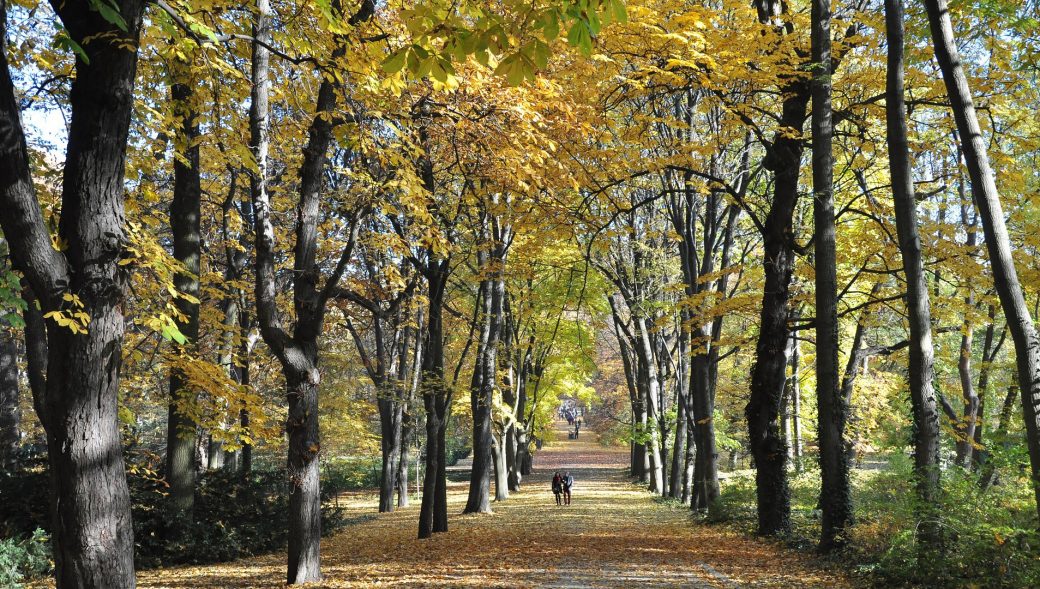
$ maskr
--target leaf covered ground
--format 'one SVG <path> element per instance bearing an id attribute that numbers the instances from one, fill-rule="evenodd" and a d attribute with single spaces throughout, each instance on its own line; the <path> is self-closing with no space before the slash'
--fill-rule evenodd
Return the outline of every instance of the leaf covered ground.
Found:
<path id="1" fill-rule="evenodd" d="M 464 482 L 449 482 L 449 532 L 424 541 L 417 540 L 417 504 L 394 513 L 375 516 L 376 502 L 374 496 L 343 497 L 356 523 L 322 543 L 323 587 L 415 586 L 436 587 L 691 587 L 695 588 L 774 587 L 778 588 L 847 587 L 853 583 L 839 571 L 824 568 L 804 553 L 692 520 L 688 510 L 656 500 L 624 476 L 628 450 L 603 448 L 589 431 L 573 442 L 561 432 L 562 440 L 546 446 L 535 457 L 535 473 L 524 480 L 523 489 L 502 503 L 495 503 L 493 515 L 461 515 L 468 485 Z M 151 588 L 232 588 L 277 587 L 283 585 L 284 555 L 280 553 L 222 564 L 146 571 L 139 574 L 139 586 Z M 569 470 L 576 479 L 573 502 L 569 507 L 556 507 L 548 484 L 554 470 Z"/>

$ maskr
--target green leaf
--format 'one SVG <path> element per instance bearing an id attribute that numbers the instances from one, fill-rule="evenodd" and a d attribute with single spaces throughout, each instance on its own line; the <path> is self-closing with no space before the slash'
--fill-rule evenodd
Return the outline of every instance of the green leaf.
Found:
<path id="1" fill-rule="evenodd" d="M 405 66 L 405 59 L 408 53 L 407 48 L 402 48 L 390 54 L 382 63 L 382 67 L 385 72 L 389 74 L 393 74 L 398 72 Z"/>
<path id="2" fill-rule="evenodd" d="M 610 0 L 610 5 L 613 12 L 613 16 L 615 21 L 622 24 L 627 23 L 627 12 L 625 4 L 623 0 Z"/>
<path id="3" fill-rule="evenodd" d="M 168 341 L 174 341 L 179 344 L 185 344 L 188 340 L 173 322 L 168 322 L 163 328 L 161 336 Z"/>
<path id="4" fill-rule="evenodd" d="M 90 61 L 89 57 L 83 47 L 73 40 L 66 30 L 58 24 L 59 30 L 54 40 L 53 45 L 58 48 L 73 52 L 83 63 L 89 65 Z"/>
<path id="5" fill-rule="evenodd" d="M 127 24 L 119 12 L 119 9 L 113 0 L 90 0 L 91 8 L 97 12 L 107 21 L 125 32 L 128 30 Z"/>
<path id="6" fill-rule="evenodd" d="M 559 35 L 559 19 L 557 14 L 554 12 L 546 15 L 546 22 L 543 28 L 543 33 L 545 37 L 546 41 L 550 42 L 556 39 Z"/>
<path id="7" fill-rule="evenodd" d="M 568 43 L 580 49 L 583 55 L 587 57 L 591 55 L 592 49 L 591 36 L 586 22 L 582 20 L 578 20 L 571 27 L 568 32 Z"/>

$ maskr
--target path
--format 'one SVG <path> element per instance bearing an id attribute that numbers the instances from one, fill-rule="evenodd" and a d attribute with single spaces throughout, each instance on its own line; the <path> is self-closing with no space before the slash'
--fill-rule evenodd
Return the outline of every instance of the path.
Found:
<path id="1" fill-rule="evenodd" d="M 417 506 L 376 517 L 363 517 L 375 511 L 375 497 L 355 498 L 348 506 L 359 522 L 322 542 L 323 587 L 364 587 L 376 585 L 406 587 L 549 587 L 572 588 L 600 587 L 779 588 L 846 587 L 851 585 L 840 573 L 822 570 L 804 555 L 772 544 L 691 520 L 688 510 L 657 501 L 625 478 L 624 469 L 628 451 L 601 447 L 592 432 L 583 432 L 579 440 L 571 442 L 561 430 L 556 437 L 563 438 L 539 452 L 535 460 L 536 473 L 525 479 L 522 491 L 495 505 L 493 515 L 461 515 L 468 483 L 449 482 L 449 532 L 424 541 L 417 540 Z M 276 554 L 218 565 L 141 572 L 138 582 L 142 588 L 226 588 L 279 587 L 284 574 L 284 554 Z M 556 470 L 569 470 L 576 479 L 573 502 L 568 508 L 555 506 L 548 481 Z"/>

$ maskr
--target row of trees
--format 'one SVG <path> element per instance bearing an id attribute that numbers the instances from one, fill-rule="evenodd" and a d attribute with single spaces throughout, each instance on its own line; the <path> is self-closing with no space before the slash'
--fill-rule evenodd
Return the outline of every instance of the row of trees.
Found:
<path id="1" fill-rule="evenodd" d="M 945 3 L 932 5 L 914 24 L 929 24 L 937 69 L 926 54 L 903 58 L 904 18 L 900 3 L 841 5 L 842 27 L 832 32 L 830 3 L 813 1 L 809 16 L 781 3 L 759 2 L 752 6 L 640 7 L 661 30 L 647 39 L 605 38 L 603 52 L 621 81 L 602 106 L 602 122 L 614 135 L 600 148 L 605 178 L 595 188 L 616 195 L 605 213 L 613 222 L 608 233 L 591 237 L 594 264 L 616 289 L 610 301 L 636 432 L 632 470 L 654 490 L 705 508 L 718 496 L 716 433 L 720 363 L 726 358 L 731 379 L 751 365 L 745 419 L 756 478 L 759 533 L 776 536 L 790 533 L 789 462 L 801 459 L 801 341 L 812 342 L 816 442 L 821 469 L 822 551 L 844 547 L 853 518 L 849 459 L 856 454 L 847 427 L 865 416 L 849 415 L 855 384 L 869 358 L 910 350 L 905 372 L 911 401 L 917 486 L 925 523 L 939 496 L 941 410 L 953 430 L 959 465 L 979 468 L 983 486 L 992 482 L 984 467 L 988 443 L 1006 437 L 1006 421 L 991 438 L 984 437 L 985 397 L 1005 333 L 1013 335 L 1015 371 L 1001 372 L 1010 391 L 1019 392 L 1035 485 L 1037 439 L 1033 324 L 1015 265 L 1032 270 L 1032 260 L 1013 255 L 1015 233 L 1009 233 L 985 150 L 996 146 L 1005 162 L 1032 158 L 1030 148 L 1007 137 L 1013 128 L 1033 133 L 1003 117 L 999 94 L 1030 58 L 1018 35 L 999 47 L 987 46 L 988 57 L 1010 69 L 987 73 L 989 128 L 983 130 L 973 109 L 967 73 Z M 934 334 L 960 332 L 956 365 L 964 406 L 958 407 L 934 387 Z M 903 323 L 908 331 L 870 345 L 868 335 L 878 316 Z M 639 167 L 611 167 L 618 151 L 639 155 Z M 922 546 L 940 547 L 939 529 L 921 525 Z M 1036 180 L 1026 172 L 1007 181 L 1026 193 Z M 929 292 L 945 306 L 939 319 L 930 314 Z M 973 338 L 980 327 L 986 333 L 981 351 Z M 1007 414 L 1009 399 L 990 416 Z M 804 163 L 811 163 L 811 179 L 801 174 Z M 966 51 L 983 50 L 973 37 Z M 930 74 L 946 85 L 928 84 Z M 908 92 L 905 75 L 916 82 Z"/>
<path id="2" fill-rule="evenodd" d="M 453 411 L 472 418 L 473 467 L 466 512 L 484 512 L 517 489 L 531 466 L 530 446 L 560 393 L 584 392 L 596 336 L 616 341 L 634 474 L 651 488 L 705 510 L 720 497 L 718 448 L 747 449 L 756 470 L 758 530 L 772 536 L 790 532 L 789 463 L 800 464 L 805 441 L 816 441 L 822 473 L 823 550 L 844 546 L 853 517 L 848 469 L 867 411 L 853 401 L 869 359 L 910 350 L 907 366 L 891 360 L 890 400 L 909 386 L 918 490 L 924 507 L 934 504 L 940 481 L 940 409 L 959 440 L 957 461 L 992 482 L 986 448 L 1008 430 L 1011 395 L 1002 407 L 985 401 L 998 383 L 1020 391 L 1034 482 L 1039 479 L 1037 341 L 1028 306 L 1033 268 L 1027 196 L 1036 183 L 1031 167 L 1035 89 L 1023 83 L 1036 51 L 1016 10 L 989 12 L 1012 32 L 998 44 L 970 37 L 961 50 L 987 54 L 985 73 L 960 58 L 946 4 L 930 1 L 906 31 L 899 3 L 840 5 L 833 33 L 829 3 L 603 3 L 405 4 L 143 2 L 139 1 L 0 5 L 1 225 L 10 263 L 0 291 L 7 312 L 0 349 L 3 419 L 16 424 L 19 351 L 46 439 L 53 486 L 55 560 L 59 587 L 133 587 L 133 547 L 122 438 L 147 412 L 126 416 L 130 407 L 163 407 L 171 540 L 191 521 L 199 448 L 245 472 L 276 446 L 282 417 L 291 494 L 287 581 L 320 579 L 320 456 L 344 441 L 320 436 L 350 415 L 327 415 L 333 366 L 354 366 L 349 387 L 368 392 L 376 408 L 381 458 L 379 511 L 406 504 L 410 461 L 424 462 L 418 537 L 447 531 L 447 433 Z M 934 385 L 935 344 L 944 332 L 960 339 L 955 364 L 964 407 L 956 407 Z M 986 149 L 1019 168 L 1005 181 L 1015 215 L 1006 225 Z M 903 53 L 903 35 L 922 40 L 928 22 L 936 56 Z M 968 80 L 987 87 L 987 119 L 975 115 Z M 1002 364 L 1004 332 L 1014 342 L 1016 377 Z M 22 125 L 33 112 L 49 121 L 66 112 L 69 125 Z M 920 527 L 924 546 L 939 546 L 939 530 Z M 4 426 L 4 450 L 18 445 L 17 426 Z M 815 384 L 816 398 L 801 399 L 802 382 Z M 1002 415 L 999 435 L 985 426 L 993 415 Z M 424 439 L 422 456 L 409 455 L 414 438 Z M 811 148 L 811 179 L 801 171 Z"/>

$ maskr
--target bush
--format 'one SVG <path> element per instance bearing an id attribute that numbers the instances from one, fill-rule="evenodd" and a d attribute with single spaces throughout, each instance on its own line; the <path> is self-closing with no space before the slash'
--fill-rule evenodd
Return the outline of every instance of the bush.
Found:
<path id="1" fill-rule="evenodd" d="M 360 458 L 336 458 L 321 462 L 322 491 L 331 497 L 339 493 L 350 490 L 369 489 L 378 487 L 380 481 L 381 457 L 362 457 Z"/>
<path id="2" fill-rule="evenodd" d="M 202 475 L 197 482 L 194 521 L 181 523 L 179 534 L 166 533 L 168 524 L 165 519 L 165 483 L 160 480 L 132 487 L 133 516 L 138 565 L 146 567 L 183 563 L 200 563 L 223 562 L 257 554 L 279 550 L 286 545 L 289 496 L 289 484 L 283 471 L 253 471 L 246 475 L 225 471 L 211 471 Z M 322 517 L 322 532 L 327 534 L 341 527 L 342 518 L 339 510 L 327 505 L 327 491 L 323 494 Z"/>
<path id="3" fill-rule="evenodd" d="M 12 538 L 0 540 L 0 586 L 15 588 L 21 587 L 20 581 L 39 578 L 48 574 L 53 568 L 49 540 L 45 532 L 41 529 L 36 529 L 31 535 L 19 540 Z"/>
<path id="4" fill-rule="evenodd" d="M 940 553 L 919 559 L 920 546 L 915 533 L 920 522 L 918 504 L 911 481 L 912 463 L 902 454 L 892 460 L 889 469 L 866 481 L 860 494 L 858 523 L 853 531 L 853 546 L 860 571 L 869 575 L 880 584 L 889 585 L 936 587 L 1039 587 L 1040 581 L 1040 533 L 1036 532 L 1035 509 L 1027 479 L 1017 480 L 984 490 L 979 487 L 976 474 L 952 467 L 943 473 L 942 494 L 931 514 L 940 525 L 943 539 Z"/>
<path id="5" fill-rule="evenodd" d="M 166 515 L 167 498 L 166 483 L 143 468 L 132 468 L 128 474 L 131 497 L 137 567 L 148 567 L 184 563 L 222 562 L 260 553 L 279 550 L 287 544 L 289 485 L 283 471 L 253 471 L 246 476 L 224 471 L 202 473 L 197 483 L 194 522 L 174 522 L 175 534 L 170 530 Z M 23 536 L 38 528 L 49 531 L 50 525 L 47 504 L 50 488 L 49 476 L 42 469 L 0 476 L 0 493 L 5 499 L 0 505 L 0 527 L 8 538 Z M 323 533 L 330 533 L 342 527 L 344 522 L 341 511 L 327 503 L 330 489 L 323 493 L 322 520 Z"/>

